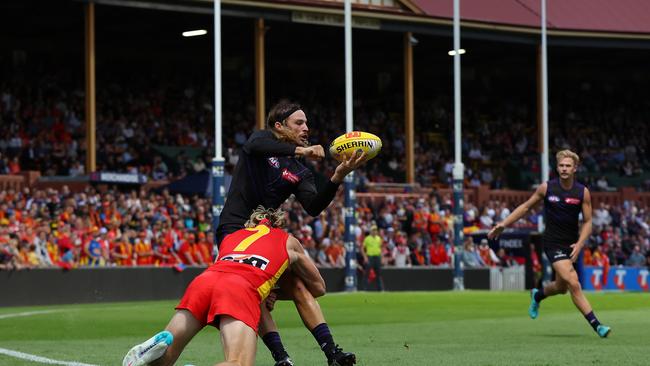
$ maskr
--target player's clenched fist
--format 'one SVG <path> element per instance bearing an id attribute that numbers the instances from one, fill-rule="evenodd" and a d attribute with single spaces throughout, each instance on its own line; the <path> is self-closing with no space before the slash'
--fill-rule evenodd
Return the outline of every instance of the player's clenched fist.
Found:
<path id="1" fill-rule="evenodd" d="M 312 160 L 319 160 L 323 159 L 325 155 L 324 148 L 320 145 L 315 145 L 307 147 L 296 147 L 296 154 Z"/>

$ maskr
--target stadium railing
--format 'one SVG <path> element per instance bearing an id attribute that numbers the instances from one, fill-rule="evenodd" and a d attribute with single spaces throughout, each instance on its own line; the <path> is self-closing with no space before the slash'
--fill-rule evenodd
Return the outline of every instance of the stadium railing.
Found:
<path id="1" fill-rule="evenodd" d="M 0 175 L 0 190 L 6 191 L 11 189 L 17 191 L 26 187 L 30 188 L 43 189 L 51 188 L 60 190 L 64 184 L 73 192 L 81 192 L 90 184 L 86 176 L 74 178 L 59 179 L 41 176 L 40 171 L 26 171 L 16 175 Z M 465 202 L 470 202 L 481 207 L 490 201 L 506 202 L 512 208 L 530 198 L 531 191 L 503 190 L 491 190 L 486 184 L 478 187 L 468 187 L 464 189 L 464 196 Z M 426 198 L 434 189 L 413 185 L 394 183 L 368 183 L 369 192 L 358 193 L 357 198 L 385 199 L 390 196 L 397 198 Z M 612 206 L 620 206 L 625 201 L 634 201 L 646 206 L 650 206 L 650 192 L 639 192 L 633 187 L 624 187 L 614 192 L 592 192 L 592 203 L 595 208 L 601 201 Z M 145 184 L 144 188 L 156 188 L 170 182 L 166 181 L 150 181 Z M 450 188 L 440 188 L 435 191 L 442 197 L 451 196 L 453 192 Z"/>

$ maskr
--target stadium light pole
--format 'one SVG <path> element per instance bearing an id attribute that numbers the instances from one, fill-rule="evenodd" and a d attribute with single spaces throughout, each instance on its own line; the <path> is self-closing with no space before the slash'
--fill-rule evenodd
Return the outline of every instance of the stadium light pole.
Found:
<path id="1" fill-rule="evenodd" d="M 222 150 L 222 113 L 221 56 L 221 13 L 220 0 L 214 0 L 214 82 L 215 89 L 214 93 L 215 103 L 214 113 L 215 123 L 215 154 L 213 159 L 211 172 L 212 180 L 212 229 L 214 233 L 213 254 L 216 259 L 218 252 L 216 231 L 219 224 L 220 215 L 225 201 L 224 172 L 224 160 Z"/>
<path id="2" fill-rule="evenodd" d="M 542 151 L 542 172 L 541 181 L 542 183 L 548 181 L 549 177 L 549 149 L 548 112 L 548 92 L 547 47 L 546 10 L 546 0 L 541 0 L 541 40 L 542 44 L 541 57 L 542 57 L 541 64 L 542 108 L 542 142 L 543 146 Z"/>
<path id="3" fill-rule="evenodd" d="M 92 2 L 88 2 L 85 7 L 86 12 L 85 17 L 85 72 L 86 84 L 85 107 L 86 129 L 86 160 L 85 171 L 88 175 L 96 170 L 96 153 L 97 149 L 96 142 L 96 92 L 95 31 L 95 4 Z"/>
<path id="4" fill-rule="evenodd" d="M 464 290 L 464 283 L 463 272 L 461 266 L 461 260 L 463 239 L 463 215 L 464 207 L 463 186 L 464 166 L 462 162 L 461 149 L 461 89 L 460 76 L 461 72 L 460 63 L 460 23 L 459 19 L 460 7 L 460 0 L 454 0 L 453 5 L 453 19 L 454 67 L 454 120 L 455 162 L 453 168 L 453 188 L 454 210 L 454 243 L 455 247 L 454 256 L 454 289 L 459 290 Z"/>
<path id="5" fill-rule="evenodd" d="M 357 268 L 356 256 L 355 219 L 355 209 L 354 170 L 344 178 L 345 192 L 344 212 L 345 228 L 346 267 L 345 270 L 345 290 L 349 292 L 356 290 L 357 286 L 356 268 Z M 352 33 L 351 0 L 345 0 L 344 5 L 344 28 L 345 50 L 345 78 L 346 132 L 353 132 L 353 114 L 352 73 Z"/>

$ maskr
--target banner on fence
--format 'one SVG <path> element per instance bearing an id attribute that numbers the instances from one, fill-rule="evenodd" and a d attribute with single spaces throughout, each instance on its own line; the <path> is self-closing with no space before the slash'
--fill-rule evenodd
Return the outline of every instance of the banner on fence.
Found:
<path id="1" fill-rule="evenodd" d="M 613 290 L 628 291 L 640 291 L 649 292 L 649 286 L 650 272 L 648 268 L 624 267 L 602 267 L 584 266 L 584 289 L 591 291 Z"/>

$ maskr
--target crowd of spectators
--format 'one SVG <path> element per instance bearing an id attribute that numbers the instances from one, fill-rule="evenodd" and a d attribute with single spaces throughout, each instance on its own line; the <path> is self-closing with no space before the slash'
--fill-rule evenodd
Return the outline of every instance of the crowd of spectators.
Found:
<path id="1" fill-rule="evenodd" d="M 210 87 L 198 84 L 187 86 L 180 83 L 128 83 L 129 87 L 113 82 L 97 90 L 97 170 L 138 173 L 155 180 L 181 177 L 207 168 L 213 152 L 213 107 Z M 0 133 L 0 174 L 11 174 L 24 170 L 38 170 L 44 175 L 74 176 L 86 174 L 84 165 L 86 144 L 83 92 L 78 88 L 64 88 L 54 79 L 43 78 L 34 86 L 7 83 L 0 85 L 0 124 L 6 127 Z M 557 102 L 551 112 L 551 150 L 570 148 L 578 152 L 583 160 L 580 171 L 594 190 L 609 190 L 613 184 L 606 177 L 618 171 L 622 177 L 640 176 L 650 168 L 650 152 L 647 148 L 650 132 L 644 120 L 646 105 L 628 106 L 624 98 L 610 98 L 606 104 L 583 103 L 586 98 L 598 98 L 599 93 L 577 92 L 572 104 Z M 478 106 L 464 111 L 462 149 L 467 186 L 488 185 L 494 188 L 528 188 L 538 181 L 540 169 L 534 109 L 526 104 L 496 97 L 467 95 L 465 105 Z M 453 162 L 453 118 L 448 97 L 416 102 L 415 163 L 417 182 L 426 187 L 449 184 Z M 401 103 L 366 100 L 355 104 L 355 128 L 379 134 L 383 141 L 383 158 L 370 161 L 363 177 L 372 182 L 404 182 L 406 145 Z M 334 98 L 325 105 L 320 97 L 305 95 L 302 102 L 308 116 L 312 143 L 326 146 L 344 130 L 343 104 Z M 254 128 L 254 106 L 239 100 L 225 100 L 223 109 L 225 158 L 228 165 L 237 164 L 238 151 Z M 334 168 L 334 159 L 327 159 L 317 165 L 317 170 L 327 172 Z"/>
<path id="2" fill-rule="evenodd" d="M 0 269 L 16 269 L 59 266 L 65 268 L 92 266 L 125 266 L 146 265 L 161 266 L 208 265 L 213 255 L 210 208 L 209 200 L 198 197 L 189 198 L 167 192 L 139 191 L 122 192 L 115 190 L 100 192 L 91 187 L 82 193 L 72 193 L 65 188 L 59 192 L 52 189 L 16 192 L 11 190 L 0 192 Z M 380 196 L 359 198 L 356 211 L 357 223 L 355 230 L 358 261 L 363 269 L 369 262 L 363 246 L 364 239 L 374 228 L 381 241 L 381 262 L 383 266 L 409 267 L 416 266 L 453 267 L 453 221 L 451 197 L 434 192 L 429 195 L 408 197 Z M 620 265 L 639 266 L 650 265 L 650 210 L 631 201 L 619 207 L 611 207 L 603 204 L 594 209 L 593 231 L 585 250 L 585 264 L 615 266 Z M 287 212 L 289 225 L 286 229 L 302 242 L 306 252 L 319 267 L 341 267 L 345 266 L 344 225 L 342 200 L 339 196 L 328 209 L 315 218 L 306 214 L 297 202 L 289 200 L 281 207 Z M 503 203 L 491 202 L 481 209 L 470 203 L 466 204 L 463 220 L 465 238 L 462 262 L 465 267 L 509 267 L 523 264 L 522 258 L 514 257 L 504 248 L 492 250 L 486 241 L 475 240 L 473 234 L 490 228 L 510 214 L 510 207 Z M 534 210 L 513 226 L 525 230 L 536 230 L 541 216 L 541 211 Z M 536 255 L 533 261 L 538 266 L 540 261 Z"/>
<path id="3" fill-rule="evenodd" d="M 60 192 L 51 189 L 32 192 L 28 189 L 18 192 L 10 190 L 0 192 L 0 269 L 16 269 L 59 266 L 67 269 L 86 266 L 124 266 L 147 265 L 165 266 L 206 265 L 211 262 L 213 235 L 210 231 L 209 202 L 202 198 L 185 198 L 179 195 L 171 195 L 167 192 L 157 193 L 134 190 L 130 192 L 109 191 L 101 193 L 89 188 L 83 193 L 72 194 L 65 188 Z"/>
<path id="4" fill-rule="evenodd" d="M 90 188 L 82 194 L 65 191 L 0 191 L 0 270 L 47 266 L 76 267 L 80 266 L 208 264 L 213 250 L 209 202 L 203 198 L 189 198 L 164 192 L 110 190 L 102 193 Z M 97 97 L 97 170 L 104 171 L 139 173 L 153 180 L 174 179 L 207 169 L 212 158 L 214 129 L 212 91 L 208 83 L 138 80 L 101 82 Z M 41 76 L 33 83 L 8 79 L 0 84 L 0 174 L 12 174 L 35 169 L 46 176 L 80 176 L 85 174 L 86 139 L 83 90 L 55 76 Z M 592 190 L 612 190 L 607 176 L 616 171 L 622 177 L 640 176 L 650 167 L 650 130 L 645 120 L 650 113 L 648 102 L 632 103 L 631 89 L 618 94 L 586 84 L 567 85 L 550 103 L 551 150 L 570 148 L 578 152 L 583 162 L 578 173 Z M 537 181 L 521 175 L 540 176 L 534 106 L 508 96 L 484 94 L 464 96 L 463 128 L 462 152 L 466 170 L 465 186 L 488 185 L 492 188 L 528 188 Z M 385 266 L 453 266 L 453 221 L 450 196 L 434 194 L 409 198 L 383 197 L 359 199 L 357 210 L 357 259 L 362 265 L 369 262 L 361 243 L 375 225 L 382 242 L 381 261 Z M 599 206 L 594 208 L 594 229 L 585 253 L 586 264 L 637 265 L 648 264 L 650 209 L 628 201 L 620 207 Z M 356 129 L 372 132 L 383 138 L 382 159 L 374 159 L 357 172 L 357 191 L 364 191 L 367 182 L 403 182 L 405 177 L 405 138 L 401 99 L 391 101 L 365 99 L 354 106 Z M 453 117 L 450 98 L 443 96 L 416 102 L 415 164 L 417 181 L 424 187 L 449 184 L 452 170 Z M 290 231 L 299 238 L 318 267 L 342 267 L 345 257 L 343 211 L 341 198 L 317 218 L 306 216 L 300 206 L 289 200 L 283 207 L 290 217 Z M 301 101 L 309 119 L 311 143 L 326 146 L 345 129 L 342 100 L 304 92 Z M 254 107 L 242 99 L 224 99 L 223 114 L 224 155 L 229 168 L 237 164 L 239 151 L 254 127 Z M 487 229 L 505 218 L 512 208 L 501 202 L 490 202 L 482 208 L 466 202 L 463 225 L 466 234 Z M 466 266 L 507 266 L 521 264 L 504 250 L 493 251 L 485 242 L 477 243 L 467 234 L 462 262 Z M 534 210 L 516 225 L 533 230 L 538 227 L 541 212 Z M 329 177 L 335 167 L 333 158 L 314 163 L 314 171 Z"/>
<path id="5" fill-rule="evenodd" d="M 176 178 L 207 169 L 214 149 L 214 121 L 213 105 L 207 90 L 191 87 L 180 87 L 175 84 L 158 86 L 154 88 L 140 88 L 136 84 L 126 87 L 111 82 L 107 87 L 98 89 L 96 130 L 97 156 L 97 170 L 143 174 L 154 180 Z M 24 85 L 16 86 L 5 84 L 0 85 L 0 124 L 4 127 L 0 133 L 0 174 L 13 174 L 23 170 L 36 170 L 47 176 L 77 176 L 85 174 L 86 139 L 84 111 L 84 93 L 79 89 L 67 89 L 59 87 L 56 81 L 45 78 L 33 87 Z M 224 126 L 225 145 L 231 147 L 241 145 L 252 128 L 253 111 L 249 108 L 227 105 L 227 122 Z"/>

